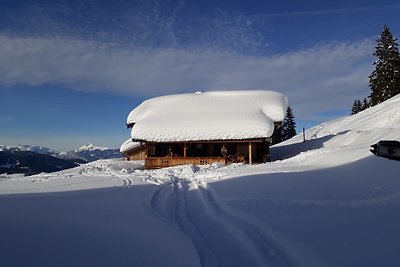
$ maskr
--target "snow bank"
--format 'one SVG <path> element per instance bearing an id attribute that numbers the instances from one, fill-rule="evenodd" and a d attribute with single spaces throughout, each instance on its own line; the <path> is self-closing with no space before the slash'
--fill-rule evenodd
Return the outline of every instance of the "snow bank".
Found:
<path id="1" fill-rule="evenodd" d="M 208 140 L 226 140 L 270 137 L 274 129 L 274 122 L 283 121 L 287 106 L 287 97 L 280 93 L 272 91 L 258 91 L 218 91 L 201 93 L 172 95 L 153 98 L 145 101 L 130 113 L 127 120 L 128 124 L 134 124 L 131 137 L 138 140 L 166 142 L 171 141 Z"/>

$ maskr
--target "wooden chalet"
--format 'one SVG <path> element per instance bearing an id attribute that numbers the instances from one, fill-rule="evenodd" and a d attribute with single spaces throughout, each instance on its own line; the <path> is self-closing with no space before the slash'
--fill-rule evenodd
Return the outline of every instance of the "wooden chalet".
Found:
<path id="1" fill-rule="evenodd" d="M 132 129 L 132 138 L 126 141 L 120 148 L 126 160 L 145 160 L 145 168 L 159 168 L 186 164 L 201 165 L 217 163 L 225 164 L 234 163 L 263 163 L 269 161 L 269 149 L 273 132 L 280 127 L 285 115 L 287 104 L 287 98 L 282 94 L 271 91 L 222 91 L 202 93 L 175 95 L 155 98 L 145 101 L 128 115 L 127 126 Z"/>

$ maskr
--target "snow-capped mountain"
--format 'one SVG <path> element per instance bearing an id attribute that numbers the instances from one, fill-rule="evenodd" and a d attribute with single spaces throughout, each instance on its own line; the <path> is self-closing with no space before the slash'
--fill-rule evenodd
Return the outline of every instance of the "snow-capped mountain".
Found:
<path id="1" fill-rule="evenodd" d="M 33 174 L 41 172 L 48 172 L 60 170 L 77 166 L 78 163 L 85 163 L 101 159 L 120 158 L 121 154 L 118 149 L 114 149 L 102 147 L 97 147 L 92 144 L 89 144 L 81 147 L 73 151 L 63 152 L 55 151 L 46 147 L 38 146 L 22 145 L 10 146 L 0 145 L 0 173 L 16 173 Z"/>
<path id="2" fill-rule="evenodd" d="M 40 146 L 21 145 L 11 146 L 0 145 L 0 151 L 29 151 L 41 154 L 53 155 L 58 153 L 57 152 L 48 148 Z"/>
<path id="3" fill-rule="evenodd" d="M 89 162 L 101 159 L 118 158 L 122 156 L 118 149 L 102 147 L 98 147 L 92 144 L 88 144 L 81 147 L 77 149 L 72 151 L 62 152 L 56 151 L 45 147 L 39 146 L 22 145 L 10 146 L 0 145 L 0 151 L 16 152 L 17 151 L 28 151 L 52 156 L 63 159 L 80 159 Z"/>
<path id="4" fill-rule="evenodd" d="M 82 159 L 88 162 L 90 162 L 101 159 L 119 158 L 122 157 L 120 152 L 119 149 L 100 147 L 94 146 L 93 144 L 89 144 L 81 147 L 73 151 L 65 152 L 60 152 L 58 155 L 59 158 L 70 159 L 77 158 Z"/>
<path id="5" fill-rule="evenodd" d="M 82 146 L 76 150 L 75 150 L 76 152 L 93 151 L 98 150 L 103 151 L 110 150 L 110 148 L 104 147 L 99 147 L 92 144 L 88 144 L 83 146 Z"/>

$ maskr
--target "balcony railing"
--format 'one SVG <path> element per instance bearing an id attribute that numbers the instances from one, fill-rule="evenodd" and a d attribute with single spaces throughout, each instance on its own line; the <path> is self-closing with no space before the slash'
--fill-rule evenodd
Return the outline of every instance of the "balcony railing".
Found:
<path id="1" fill-rule="evenodd" d="M 220 163 L 225 164 L 227 160 L 223 157 L 168 157 L 147 157 L 145 160 L 145 168 L 160 168 L 179 165 L 186 165 L 190 164 L 197 165 L 204 165 L 216 163 Z"/>

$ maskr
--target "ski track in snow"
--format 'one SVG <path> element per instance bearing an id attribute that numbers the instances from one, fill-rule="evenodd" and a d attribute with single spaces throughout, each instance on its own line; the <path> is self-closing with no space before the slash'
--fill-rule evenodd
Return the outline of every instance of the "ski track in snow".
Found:
<path id="1" fill-rule="evenodd" d="M 123 185 L 121 186 L 125 187 L 129 187 L 133 185 L 133 182 L 131 178 L 127 177 L 122 177 L 123 183 Z"/>
<path id="2" fill-rule="evenodd" d="M 195 182 L 173 176 L 170 182 L 161 185 L 154 193 L 151 198 L 150 203 L 151 208 L 161 217 L 177 225 L 182 231 L 192 242 L 198 253 L 201 265 L 209 267 L 220 266 L 291 266 L 296 265 L 291 261 L 290 253 L 286 251 L 271 238 L 254 226 L 230 214 L 221 207 L 217 198 L 208 190 Z"/>

